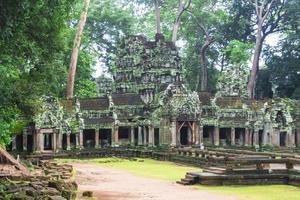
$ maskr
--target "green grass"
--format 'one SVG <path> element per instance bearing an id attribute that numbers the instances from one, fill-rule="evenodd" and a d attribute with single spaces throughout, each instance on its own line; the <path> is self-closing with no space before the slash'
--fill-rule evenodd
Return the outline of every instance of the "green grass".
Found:
<path id="1" fill-rule="evenodd" d="M 202 190 L 208 191 L 223 195 L 234 196 L 238 197 L 242 200 L 300 200 L 300 188 L 292 186 L 282 185 L 272 185 L 268 186 L 212 186 L 214 187 L 208 186 L 195 186 L 195 188 Z"/>
<path id="2" fill-rule="evenodd" d="M 116 158 L 99 158 L 95 159 L 60 159 L 56 161 L 63 163 L 90 163 L 99 164 L 105 167 L 124 170 L 129 172 L 135 175 L 140 176 L 165 180 L 173 182 L 179 180 L 185 176 L 186 172 L 191 171 L 201 171 L 201 169 L 193 167 L 182 165 L 175 164 L 171 162 L 159 161 L 148 159 L 135 159 L 135 161 L 131 160 Z M 231 196 L 237 197 L 242 200 L 300 200 L 300 188 L 291 186 L 279 185 L 275 185 L 271 186 L 194 186 L 196 189 L 203 190 L 222 195 Z"/>
<path id="3" fill-rule="evenodd" d="M 106 167 L 125 170 L 135 175 L 140 176 L 159 179 L 171 181 L 177 181 L 185 176 L 186 172 L 191 171 L 201 171 L 201 169 L 193 167 L 182 165 L 171 163 L 173 162 L 158 161 L 150 159 L 134 159 L 135 161 L 131 160 L 115 158 L 99 158 L 95 159 L 87 159 L 89 160 L 82 159 L 78 160 L 68 159 L 62 159 L 58 160 L 59 162 L 68 163 L 74 162 L 79 163 L 92 163 L 99 164 Z"/>

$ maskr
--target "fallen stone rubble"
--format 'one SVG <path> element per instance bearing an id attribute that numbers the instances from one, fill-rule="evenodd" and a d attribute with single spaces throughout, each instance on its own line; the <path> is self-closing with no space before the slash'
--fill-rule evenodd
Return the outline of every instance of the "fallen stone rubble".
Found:
<path id="1" fill-rule="evenodd" d="M 61 165 L 51 161 L 41 161 L 38 166 L 34 166 L 34 172 L 29 176 L 25 176 L 19 177 L 13 176 L 0 179 L 0 200 L 64 200 L 69 200 L 76 199 L 76 192 L 78 187 L 76 183 L 71 180 L 72 174 L 73 169 L 71 165 Z"/>

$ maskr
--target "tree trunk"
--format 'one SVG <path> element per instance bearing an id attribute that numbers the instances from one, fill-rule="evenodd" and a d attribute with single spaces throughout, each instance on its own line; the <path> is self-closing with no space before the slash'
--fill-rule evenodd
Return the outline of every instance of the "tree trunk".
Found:
<path id="1" fill-rule="evenodd" d="M 198 83 L 196 89 L 197 92 L 200 87 L 200 91 L 207 91 L 208 74 L 206 58 L 206 51 L 209 46 L 213 43 L 213 39 L 210 38 L 206 40 L 205 44 L 201 47 L 200 54 L 200 65 L 199 74 L 202 74 L 201 75 L 201 80 L 199 75 L 198 76 Z"/>
<path id="2" fill-rule="evenodd" d="M 161 24 L 160 15 L 159 0 L 154 0 L 155 2 L 155 8 L 156 22 L 157 33 L 160 34 L 161 34 L 161 26 L 160 28 Z"/>
<path id="3" fill-rule="evenodd" d="M 79 22 L 78 27 L 74 41 L 73 46 L 70 63 L 68 75 L 67 84 L 67 98 L 71 98 L 73 97 L 74 87 L 74 83 L 76 72 L 77 63 L 80 45 L 81 43 L 81 39 L 84 28 L 86 21 L 88 8 L 89 6 L 90 0 L 84 0 L 84 5 L 83 9 L 81 13 Z"/>
<path id="4" fill-rule="evenodd" d="M 177 38 L 177 34 L 179 29 L 180 23 L 180 17 L 182 13 L 184 8 L 183 1 L 184 0 L 179 0 L 178 14 L 177 15 L 173 29 L 172 38 L 172 42 L 176 42 Z"/>
<path id="5" fill-rule="evenodd" d="M 251 99 L 255 98 L 254 97 L 256 81 L 257 76 L 259 68 L 259 61 L 262 48 L 262 24 L 259 24 L 258 26 L 256 38 L 255 51 L 254 53 L 252 65 L 250 78 L 248 84 L 248 94 Z"/>

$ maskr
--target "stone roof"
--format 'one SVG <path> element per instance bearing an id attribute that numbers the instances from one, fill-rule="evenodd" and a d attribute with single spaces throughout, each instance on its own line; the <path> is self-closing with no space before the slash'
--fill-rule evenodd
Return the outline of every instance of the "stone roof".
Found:
<path id="1" fill-rule="evenodd" d="M 107 110 L 109 107 L 109 99 L 106 97 L 100 97 L 98 98 L 94 98 L 82 99 L 78 100 L 80 101 L 80 109 L 83 110 Z"/>
<path id="2" fill-rule="evenodd" d="M 106 123 L 113 123 L 114 121 L 115 120 L 111 117 L 103 117 L 101 118 L 88 118 L 84 119 L 84 124 L 87 125 L 94 125 Z"/>
<path id="3" fill-rule="evenodd" d="M 138 94 L 126 93 L 114 93 L 116 94 L 112 94 L 112 98 L 114 105 L 118 106 L 127 105 L 142 105 L 144 104 L 142 100 Z"/>

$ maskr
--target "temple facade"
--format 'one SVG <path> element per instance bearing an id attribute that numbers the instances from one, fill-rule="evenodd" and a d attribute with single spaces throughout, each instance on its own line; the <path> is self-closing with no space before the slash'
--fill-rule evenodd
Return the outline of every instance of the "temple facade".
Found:
<path id="1" fill-rule="evenodd" d="M 249 100 L 244 95 L 245 86 L 246 82 L 241 82 L 242 77 L 247 78 L 247 72 L 239 67 L 231 66 L 220 79 L 218 86 L 219 92 L 215 95 L 205 92 L 196 93 L 188 90 L 185 86 L 181 61 L 174 43 L 165 41 L 163 35 L 156 35 L 155 41 L 148 41 L 144 36 L 134 36 L 126 37 L 119 45 L 115 61 L 112 67 L 113 71 L 113 79 L 98 79 L 102 96 L 95 98 L 56 99 L 49 97 L 43 97 L 40 112 L 35 116 L 33 121 L 21 133 L 14 136 L 12 144 L 12 150 L 35 152 L 44 152 L 51 151 L 56 152 L 64 150 L 98 148 L 128 146 L 163 146 L 167 147 L 190 146 L 198 147 L 202 145 L 207 146 L 220 146 L 224 147 L 235 146 L 275 148 L 294 148 L 300 145 L 300 102 L 289 99 Z"/>

